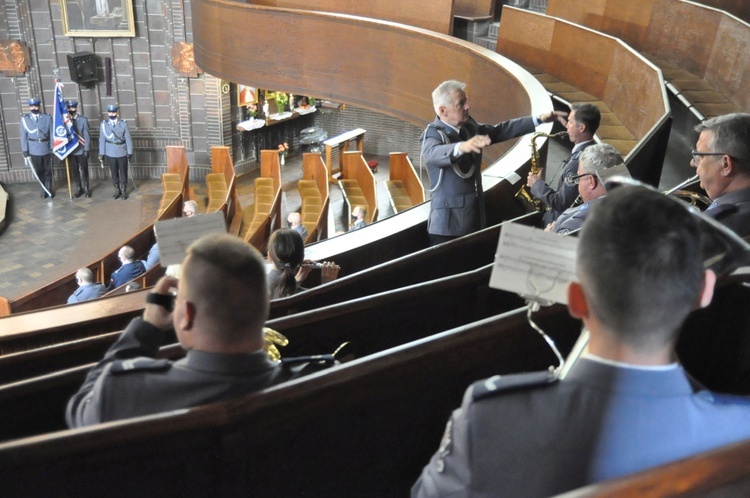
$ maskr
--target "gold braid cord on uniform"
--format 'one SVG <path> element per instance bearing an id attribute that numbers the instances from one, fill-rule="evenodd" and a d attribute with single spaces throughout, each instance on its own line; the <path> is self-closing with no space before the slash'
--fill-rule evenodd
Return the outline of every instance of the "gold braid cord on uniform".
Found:
<path id="1" fill-rule="evenodd" d="M 265 326 L 263 329 L 264 339 L 264 347 L 270 359 L 274 361 L 281 361 L 281 354 L 276 346 L 286 346 L 289 342 L 285 336 L 278 332 Z"/>

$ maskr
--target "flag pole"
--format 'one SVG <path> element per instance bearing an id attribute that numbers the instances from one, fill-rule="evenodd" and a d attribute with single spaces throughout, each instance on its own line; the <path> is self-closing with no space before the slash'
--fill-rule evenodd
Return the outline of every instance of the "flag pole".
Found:
<path id="1" fill-rule="evenodd" d="M 70 200 L 74 199 L 73 198 L 71 186 L 70 173 L 69 163 L 69 159 L 67 156 L 65 159 L 67 181 L 69 193 Z"/>

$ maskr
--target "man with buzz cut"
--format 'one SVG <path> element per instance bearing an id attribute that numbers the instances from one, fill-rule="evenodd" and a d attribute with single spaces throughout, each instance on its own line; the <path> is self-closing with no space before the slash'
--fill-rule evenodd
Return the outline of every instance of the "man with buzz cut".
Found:
<path id="1" fill-rule="evenodd" d="M 582 228 L 577 251 L 577 281 L 568 285 L 568 307 L 571 315 L 582 320 L 590 334 L 588 350 L 570 369 L 561 381 L 550 371 L 492 377 L 476 383 L 466 391 L 462 406 L 452 414 L 439 448 L 412 489 L 412 497 L 547 497 L 600 481 L 615 478 L 750 438 L 750 405 L 747 399 L 715 394 L 696 384 L 675 360 L 674 345 L 683 322 L 692 310 L 710 304 L 716 275 L 704 267 L 701 224 L 711 224 L 690 212 L 688 206 L 643 186 L 621 186 L 608 194 L 595 205 Z"/>
<path id="2" fill-rule="evenodd" d="M 332 357 L 316 358 L 316 364 L 308 363 L 312 358 L 295 358 L 272 361 L 264 348 L 264 327 L 270 306 L 264 260 L 258 251 L 238 237 L 226 234 L 209 234 L 188 246 L 179 281 L 173 277 L 162 277 L 147 297 L 142 318 L 135 318 L 101 361 L 89 373 L 81 388 L 69 401 L 66 413 L 67 425 L 72 428 L 226 400 L 265 388 L 313 372 L 331 364 Z M 186 352 L 186 357 L 176 362 L 156 358 L 165 333 L 172 329 Z"/>
<path id="3" fill-rule="evenodd" d="M 128 179 L 128 163 L 133 153 L 133 144 L 127 123 L 119 118 L 119 107 L 116 103 L 107 107 L 108 119 L 102 122 L 100 131 L 99 144 L 99 160 L 103 164 L 106 158 L 110 169 L 112 181 L 115 188 L 113 199 L 128 199 L 127 187 Z"/>

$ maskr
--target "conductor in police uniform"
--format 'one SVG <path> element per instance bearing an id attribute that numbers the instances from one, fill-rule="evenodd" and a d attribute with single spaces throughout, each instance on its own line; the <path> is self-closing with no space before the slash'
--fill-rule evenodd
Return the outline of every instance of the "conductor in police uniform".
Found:
<path id="1" fill-rule="evenodd" d="M 77 187 L 73 197 L 77 198 L 84 194 L 87 198 L 91 198 L 91 192 L 89 186 L 89 178 L 88 159 L 90 147 L 90 131 L 88 118 L 77 113 L 78 106 L 78 102 L 74 100 L 67 100 L 66 105 L 67 109 L 73 128 L 77 135 L 79 140 L 79 146 L 68 156 L 71 160 L 73 168 L 72 170 L 73 180 Z"/>
<path id="2" fill-rule="evenodd" d="M 30 112 L 21 117 L 21 140 L 23 157 L 30 159 L 39 181 L 45 186 L 50 195 L 42 188 L 41 198 L 54 197 L 52 186 L 53 179 L 52 164 L 52 149 L 51 138 L 53 134 L 53 118 L 48 114 L 40 112 L 40 100 L 32 97 L 28 102 Z"/>
<path id="3" fill-rule="evenodd" d="M 117 103 L 107 106 L 108 120 L 102 121 L 99 140 L 99 159 L 103 163 L 105 156 L 110 168 L 112 181 L 115 188 L 113 199 L 123 198 L 127 200 L 128 162 L 133 153 L 132 140 L 127 123 L 119 118 L 119 107 Z"/>

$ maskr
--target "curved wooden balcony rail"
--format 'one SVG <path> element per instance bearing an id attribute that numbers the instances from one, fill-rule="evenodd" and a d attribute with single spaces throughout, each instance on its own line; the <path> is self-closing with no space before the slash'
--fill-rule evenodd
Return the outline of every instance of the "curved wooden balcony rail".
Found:
<path id="1" fill-rule="evenodd" d="M 547 11 L 549 15 L 558 16 L 620 38 L 652 59 L 662 70 L 672 92 L 681 97 L 686 106 L 695 108 L 697 117 L 701 119 L 731 112 L 750 112 L 750 94 L 747 90 L 747 81 L 750 74 L 750 25 L 719 9 L 724 2 L 730 8 L 732 3 L 725 0 L 710 2 L 715 8 L 684 0 L 632 0 L 628 2 L 609 0 L 598 2 L 578 2 L 574 0 L 550 0 Z"/>
<path id="2" fill-rule="evenodd" d="M 541 85 L 515 63 L 476 45 L 434 32 L 389 22 L 338 14 L 261 7 L 223 0 L 197 0 L 193 5 L 195 55 L 197 64 L 208 73 L 229 81 L 251 82 L 257 86 L 325 98 L 366 108 L 421 126 L 435 119 L 430 93 L 442 80 L 454 78 L 468 83 L 473 115 L 478 121 L 493 122 L 548 110 L 552 107 Z M 487 163 L 495 162 L 511 146 L 488 149 Z M 283 26 L 292 36 L 282 36 L 277 26 Z"/>
<path id="3" fill-rule="evenodd" d="M 390 0 L 370 0 L 366 2 L 360 2 L 348 0 L 247 0 L 246 3 L 258 6 L 277 7 L 283 8 L 347 14 L 395 22 L 418 27 L 446 34 L 452 34 L 454 0 L 404 0 L 397 2 Z"/>
<path id="4" fill-rule="evenodd" d="M 602 122 L 597 134 L 601 140 L 614 145 L 624 157 L 633 178 L 658 186 L 671 125 L 671 110 L 660 71 L 644 57 L 618 39 L 560 19 L 505 6 L 503 10 L 503 19 L 498 36 L 497 50 L 528 68 L 534 68 L 559 81 L 553 84 L 545 83 L 547 90 L 568 102 L 590 102 L 598 105 L 602 113 Z"/>

